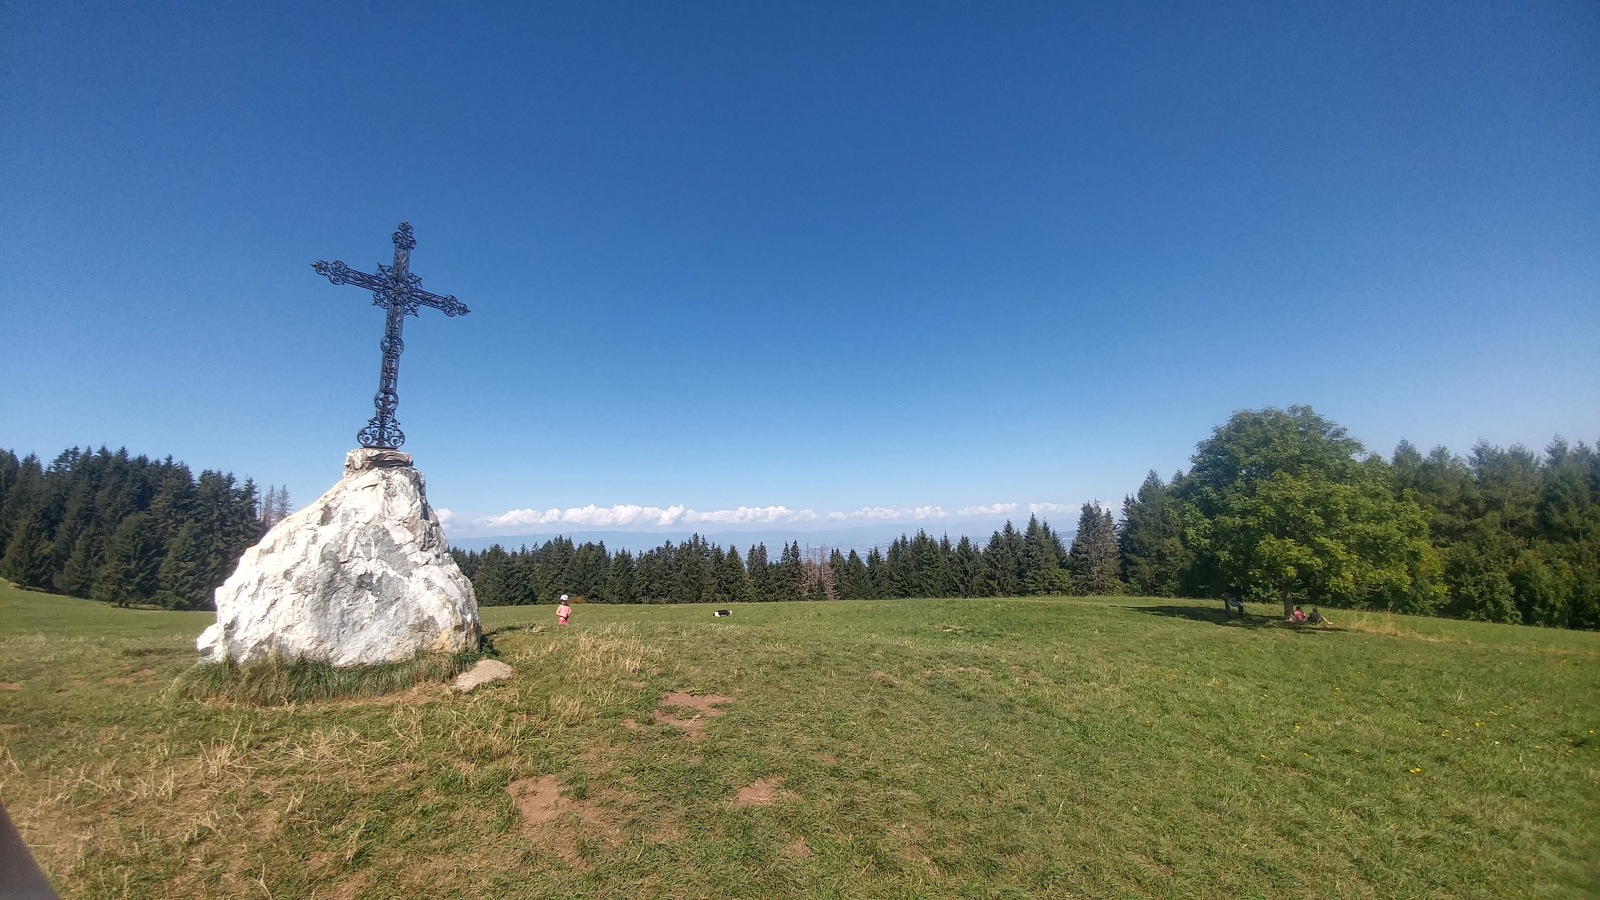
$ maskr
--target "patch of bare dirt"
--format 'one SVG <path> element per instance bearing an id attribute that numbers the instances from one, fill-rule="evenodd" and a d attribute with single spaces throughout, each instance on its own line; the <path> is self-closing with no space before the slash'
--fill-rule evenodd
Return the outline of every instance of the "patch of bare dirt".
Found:
<path id="1" fill-rule="evenodd" d="M 830 766 L 836 764 L 836 758 L 834 754 L 830 752 L 821 752 L 815 755 L 816 760 L 824 764 Z"/>
<path id="2" fill-rule="evenodd" d="M 6 690 L 15 691 L 20 690 L 21 686 L 22 686 L 20 682 L 0 682 L 0 690 Z"/>
<path id="3" fill-rule="evenodd" d="M 705 716 L 715 716 L 720 715 L 724 712 L 718 706 L 734 702 L 734 698 L 714 694 L 700 695 L 693 695 L 685 691 L 664 692 L 660 701 L 665 705 L 690 708 L 700 711 Z"/>
<path id="4" fill-rule="evenodd" d="M 620 724 L 624 727 L 631 730 L 636 730 L 641 727 L 637 721 L 630 717 L 631 718 L 625 718 L 621 720 Z"/>
<path id="5" fill-rule="evenodd" d="M 734 802 L 735 806 L 771 805 L 778 790 L 784 780 L 782 776 L 771 776 L 751 783 L 738 789 Z"/>
<path id="6" fill-rule="evenodd" d="M 789 856 L 799 858 L 811 857 L 812 853 L 806 842 L 801 838 L 796 838 L 786 844 L 782 851 Z"/>
<path id="7" fill-rule="evenodd" d="M 340 882 L 335 888 L 331 897 L 335 900 L 351 900 L 358 895 L 365 886 L 369 876 L 365 871 L 360 871 L 349 876 Z"/>
<path id="8" fill-rule="evenodd" d="M 525 778 L 511 782 L 506 788 L 524 821 L 524 833 L 532 840 L 552 844 L 562 859 L 576 868 L 587 867 L 577 849 L 576 839 L 579 832 L 597 834 L 607 843 L 614 846 L 621 842 L 622 829 L 605 809 L 593 801 L 576 801 L 559 795 L 560 783 L 555 775 L 546 775 L 537 779 Z"/>
<path id="9" fill-rule="evenodd" d="M 506 790 L 511 794 L 514 804 L 523 818 L 525 823 L 532 826 L 540 826 L 553 820 L 569 807 L 571 802 L 559 794 L 559 781 L 555 775 L 545 775 L 538 779 L 519 779 L 508 784 Z"/>
<path id="10" fill-rule="evenodd" d="M 704 737 L 706 720 L 724 714 L 719 705 L 735 702 L 733 698 L 714 694 L 693 695 L 685 691 L 674 691 L 662 693 L 661 703 L 665 706 L 694 711 L 699 715 L 687 716 L 660 709 L 651 712 L 656 722 L 682 728 L 691 739 Z"/>

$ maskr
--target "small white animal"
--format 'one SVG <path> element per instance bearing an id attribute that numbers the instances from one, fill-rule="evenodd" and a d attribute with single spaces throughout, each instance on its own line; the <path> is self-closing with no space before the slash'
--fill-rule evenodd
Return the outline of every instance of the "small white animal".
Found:
<path id="1" fill-rule="evenodd" d="M 731 616 L 731 610 L 722 609 L 721 610 L 717 610 L 713 612 L 714 617 L 724 617 Z"/>

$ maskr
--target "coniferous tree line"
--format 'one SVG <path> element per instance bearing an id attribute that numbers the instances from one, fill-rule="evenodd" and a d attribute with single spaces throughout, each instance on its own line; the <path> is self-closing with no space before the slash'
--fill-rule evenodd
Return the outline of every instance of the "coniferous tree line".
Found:
<path id="1" fill-rule="evenodd" d="M 1165 481 L 1153 472 L 1124 503 L 1121 522 L 1098 504 L 1084 504 L 1071 546 L 1037 517 L 1020 531 L 1008 523 L 985 542 L 905 534 L 883 549 L 808 555 L 793 541 L 771 556 L 766 545 L 725 549 L 698 537 L 636 553 L 558 537 L 534 548 L 452 551 L 485 605 L 546 603 L 566 593 L 601 603 L 672 603 L 1132 593 L 1137 595 L 1211 597 L 1233 592 L 1249 600 L 1348 607 L 1571 628 L 1600 628 L 1600 451 L 1556 438 L 1542 454 L 1480 442 L 1465 458 L 1439 446 L 1426 455 L 1405 441 L 1386 459 L 1370 453 L 1341 427 L 1302 407 L 1240 411 L 1199 444 L 1190 468 Z M 288 515 L 288 491 L 271 489 L 259 504 L 254 483 L 209 470 L 196 477 L 180 462 L 73 448 L 44 467 L 38 458 L 0 450 L 0 577 L 21 586 L 117 603 L 207 609 L 214 589 L 271 522 Z"/>
<path id="2" fill-rule="evenodd" d="M 1126 499 L 1118 532 L 1123 577 L 1130 591 L 1142 595 L 1212 597 L 1231 592 L 1252 600 L 1281 602 L 1286 613 L 1299 603 L 1569 628 L 1600 628 L 1600 452 L 1555 438 L 1541 455 L 1520 446 L 1502 448 L 1480 441 L 1465 458 L 1438 446 L 1426 455 L 1403 441 L 1388 460 L 1368 452 L 1342 428 L 1302 407 L 1239 412 L 1198 446 L 1191 468 L 1165 481 L 1152 471 L 1136 493 Z"/>
<path id="3" fill-rule="evenodd" d="M 603 543 L 574 544 L 568 537 L 555 537 L 539 546 L 508 550 L 495 544 L 483 552 L 452 550 L 453 557 L 473 583 L 480 605 L 513 605 L 555 602 L 563 592 L 596 603 L 712 603 L 929 597 L 974 597 L 1119 592 L 1118 550 L 1110 511 L 1093 504 L 1084 504 L 1078 537 L 1069 549 L 1049 524 L 1034 517 L 1021 532 L 1008 522 L 981 546 L 964 536 L 954 543 L 946 536 L 936 539 L 923 530 L 895 539 L 884 552 L 873 547 L 864 559 L 855 549 L 807 556 L 798 541 L 785 544 L 774 559 L 763 542 L 744 550 L 712 544 L 697 535 L 682 543 L 668 542 L 636 555 L 627 549 L 609 553 Z"/>
<path id="4" fill-rule="evenodd" d="M 213 590 L 230 574 L 243 551 L 258 540 L 263 532 L 257 509 L 256 487 L 248 479 L 241 485 L 229 474 L 206 470 L 196 478 L 187 466 L 170 458 L 158 460 L 103 448 L 97 451 L 67 450 L 45 467 L 37 456 L 0 451 L 0 577 L 23 587 L 95 599 L 119 605 L 153 604 L 168 608 L 210 608 Z"/>

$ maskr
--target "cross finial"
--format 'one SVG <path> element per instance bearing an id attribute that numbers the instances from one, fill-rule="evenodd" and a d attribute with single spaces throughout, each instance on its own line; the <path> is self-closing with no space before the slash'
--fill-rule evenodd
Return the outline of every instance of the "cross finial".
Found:
<path id="1" fill-rule="evenodd" d="M 406 251 L 412 250 L 416 245 L 411 226 L 408 221 L 403 221 L 400 225 L 398 230 L 392 234 L 393 242 L 397 247 Z"/>

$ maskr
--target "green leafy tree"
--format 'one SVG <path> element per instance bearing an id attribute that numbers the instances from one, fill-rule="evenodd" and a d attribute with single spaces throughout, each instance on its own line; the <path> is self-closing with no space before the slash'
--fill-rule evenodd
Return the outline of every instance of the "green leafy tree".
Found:
<path id="1" fill-rule="evenodd" d="M 1365 449 L 1343 429 L 1302 405 L 1283 410 L 1239 411 L 1199 446 L 1186 488 L 1186 543 L 1195 551 L 1212 592 L 1236 591 L 1254 600 L 1280 599 L 1286 618 L 1297 601 L 1334 606 L 1364 606 L 1419 613 L 1432 609 L 1440 594 L 1438 558 L 1429 541 L 1426 517 L 1414 501 L 1394 498 L 1389 468 L 1379 457 L 1359 458 Z"/>

